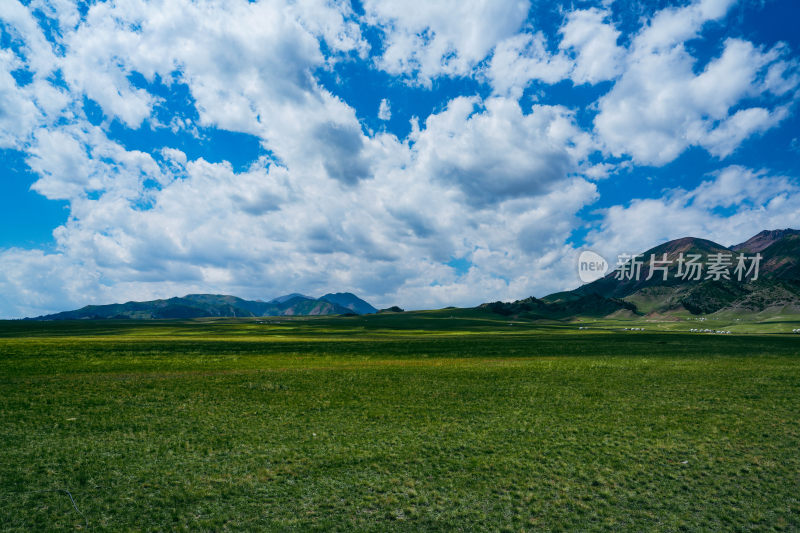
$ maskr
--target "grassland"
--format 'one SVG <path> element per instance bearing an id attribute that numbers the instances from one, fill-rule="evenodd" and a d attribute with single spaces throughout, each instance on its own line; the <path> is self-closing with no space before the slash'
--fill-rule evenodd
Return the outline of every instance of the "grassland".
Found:
<path id="1" fill-rule="evenodd" d="M 456 311 L 350 318 L 124 322 L 0 322 L 0 528 L 15 531 L 89 528 L 93 530 L 363 530 L 367 531 L 476 530 L 509 531 L 546 530 L 800 530 L 800 336 L 774 333 L 800 327 L 785 319 L 725 336 L 685 334 L 690 322 L 645 323 L 645 332 L 622 332 L 618 321 L 585 321 L 579 325 L 522 323 Z"/>

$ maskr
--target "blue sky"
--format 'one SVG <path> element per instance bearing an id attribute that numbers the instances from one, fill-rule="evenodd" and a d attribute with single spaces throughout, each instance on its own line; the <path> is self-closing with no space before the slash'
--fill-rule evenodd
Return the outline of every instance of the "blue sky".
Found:
<path id="1" fill-rule="evenodd" d="M 800 131 L 799 4 L 792 0 L 600 1 L 327 1 L 313 0 L 254 2 L 6 0 L 0 4 L 0 317 L 31 316 L 85 305 L 210 292 L 264 300 L 290 291 L 311 294 L 352 290 L 379 307 L 429 308 L 542 295 L 578 286 L 575 258 L 586 247 L 607 256 L 640 252 L 667 239 L 698 235 L 731 246 L 764 229 L 800 227 Z"/>

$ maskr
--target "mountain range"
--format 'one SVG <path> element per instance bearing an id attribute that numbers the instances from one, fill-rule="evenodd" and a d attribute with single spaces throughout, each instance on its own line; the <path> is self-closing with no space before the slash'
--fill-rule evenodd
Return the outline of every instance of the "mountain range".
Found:
<path id="1" fill-rule="evenodd" d="M 207 317 L 249 317 L 274 316 L 339 315 L 344 315 L 376 313 L 377 309 L 365 301 L 350 293 L 331 293 L 318 298 L 314 298 L 294 293 L 272 299 L 268 302 L 245 300 L 234 296 L 206 294 L 192 294 L 181 297 L 140 302 L 129 302 L 121 304 L 97 305 L 86 306 L 81 309 L 37 317 L 36 320 L 112 319 L 185 319 Z"/>
<path id="2" fill-rule="evenodd" d="M 793 229 L 763 231 L 742 243 L 727 247 L 706 239 L 689 237 L 672 240 L 644 252 L 626 263 L 622 269 L 627 275 L 615 270 L 596 280 L 569 291 L 554 293 L 540 299 L 531 297 L 513 302 L 493 302 L 480 305 L 475 309 L 503 316 L 533 319 L 566 319 L 578 316 L 604 317 L 669 316 L 711 314 L 800 313 L 800 231 Z M 379 310 L 352 293 L 330 293 L 316 299 L 299 293 L 292 293 L 266 301 L 252 301 L 226 295 L 196 294 L 153 301 L 87 306 L 77 310 L 38 317 L 35 320 L 100 319 L 184 319 L 206 317 L 239 317 L 373 314 Z M 693 257 L 700 270 L 694 276 L 689 268 Z M 737 272 L 737 266 L 746 267 Z"/>
<path id="3" fill-rule="evenodd" d="M 479 307 L 502 315 L 532 318 L 562 318 L 572 316 L 719 314 L 749 314 L 767 312 L 800 312 L 800 231 L 792 229 L 763 231 L 742 243 L 729 247 L 705 239 L 690 237 L 672 240 L 637 255 L 639 265 L 628 261 L 624 270 L 627 275 L 615 270 L 601 278 L 570 291 L 554 293 L 541 299 L 531 297 L 511 303 L 497 302 L 485 304 Z M 699 257 L 700 275 L 688 275 L 687 260 L 693 256 Z M 716 275 L 709 267 L 717 260 L 727 263 L 721 275 Z M 743 253 L 745 262 L 740 273 L 736 272 L 738 260 Z M 757 253 L 760 257 L 757 270 L 752 266 Z"/>

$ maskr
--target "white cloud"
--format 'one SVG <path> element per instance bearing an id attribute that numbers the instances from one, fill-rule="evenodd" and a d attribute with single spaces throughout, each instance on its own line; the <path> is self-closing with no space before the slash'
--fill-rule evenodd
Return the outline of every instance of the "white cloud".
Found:
<path id="1" fill-rule="evenodd" d="M 364 5 L 367 20 L 370 24 L 378 26 L 385 32 L 385 48 L 379 62 L 381 68 L 392 74 L 409 76 L 423 84 L 429 84 L 432 79 L 441 76 L 470 76 L 473 67 L 483 60 L 497 43 L 516 33 L 525 20 L 529 7 L 528 0 L 514 0 L 510 2 L 498 2 L 490 0 L 459 0 L 400 2 L 389 0 L 365 0 Z"/>
<path id="2" fill-rule="evenodd" d="M 360 27 L 348 2 L 335 2 L 331 0 L 300 0 L 289 4 L 287 8 L 302 27 L 325 42 L 333 51 L 341 53 L 354 52 L 361 58 L 365 58 L 369 48 L 367 43 L 362 37 Z"/>
<path id="3" fill-rule="evenodd" d="M 38 132 L 33 164 L 42 177 L 36 188 L 53 197 L 71 199 L 71 219 L 55 232 L 59 252 L 46 254 L 15 250 L 0 251 L 0 265 L 8 267 L 0 282 L 29 291 L 30 295 L 6 306 L 3 313 L 18 316 L 125 298 L 165 297 L 194 291 L 231 293 L 262 299 L 295 287 L 311 293 L 350 289 L 380 305 L 399 304 L 408 307 L 474 305 L 485 299 L 532 293 L 564 282 L 560 266 L 562 245 L 575 223 L 575 213 L 597 197 L 595 185 L 567 175 L 586 148 L 584 138 L 564 108 L 535 106 L 527 116 L 512 99 L 457 99 L 443 112 L 429 118 L 411 146 L 383 133 L 368 141 L 363 148 L 376 177 L 352 184 L 318 177 L 310 167 L 286 168 L 261 160 L 245 171 L 235 173 L 229 164 L 187 159 L 183 151 L 163 149 L 161 166 L 148 155 L 123 149 L 92 128 Z M 460 277 L 443 263 L 454 257 L 465 257 L 475 265 L 468 275 Z M 62 288 L 48 295 L 50 284 L 39 285 L 33 270 L 44 268 Z M 437 152 L 437 142 L 453 135 L 453 149 Z M 509 154 L 508 159 L 495 158 L 483 163 L 495 151 Z M 566 162 L 555 171 L 547 165 L 561 158 Z M 160 187 L 144 187 L 144 179 L 158 180 Z M 461 148 L 471 153 L 462 158 Z"/>
<path id="4" fill-rule="evenodd" d="M 391 119 L 391 109 L 388 100 L 384 98 L 380 103 L 378 113 L 378 118 L 383 121 L 387 121 Z"/>
<path id="5" fill-rule="evenodd" d="M 40 128 L 34 133 L 32 142 L 28 150 L 28 166 L 41 177 L 31 187 L 49 199 L 78 200 L 93 192 L 102 192 L 130 199 L 139 198 L 144 179 L 159 181 L 164 179 L 157 165 L 150 155 L 137 151 L 127 151 L 120 145 L 107 139 L 100 129 L 85 123 L 51 128 Z"/>
<path id="6" fill-rule="evenodd" d="M 783 195 L 789 195 L 798 191 L 797 185 L 787 178 L 780 176 L 771 176 L 765 171 L 754 171 L 735 164 L 713 174 L 712 179 L 703 182 L 691 192 L 687 193 L 686 198 L 690 199 L 693 206 L 706 208 L 740 206 L 756 206 L 766 204 L 773 198 Z"/>
<path id="7" fill-rule="evenodd" d="M 18 0 L 6 0 L 0 4 L 0 20 L 4 25 L 4 29 L 10 33 L 13 40 L 21 44 L 26 56 L 26 61 L 34 72 L 45 74 L 51 72 L 55 67 L 56 59 L 51 47 L 38 25 L 29 8 L 23 5 Z"/>
<path id="8" fill-rule="evenodd" d="M 571 79 L 577 84 L 588 83 L 594 84 L 603 81 L 615 78 L 621 70 L 625 50 L 616 44 L 621 33 L 605 20 L 609 14 L 596 8 L 584 10 L 577 10 L 569 13 L 564 24 L 559 31 L 563 36 L 558 48 L 574 53 L 574 65 L 570 74 Z"/>
<path id="9" fill-rule="evenodd" d="M 36 125 L 41 119 L 40 113 L 34 102 L 29 90 L 18 86 L 11 72 L 21 66 L 21 62 L 11 53 L 5 50 L 0 50 L 0 148 L 12 148 L 19 147 L 22 140 L 28 137 Z"/>
<path id="10" fill-rule="evenodd" d="M 445 111 L 427 118 L 425 130 L 414 136 L 416 159 L 425 172 L 439 180 L 452 183 L 463 191 L 468 203 L 479 206 L 487 205 L 508 199 L 544 195 L 577 169 L 578 162 L 588 154 L 592 147 L 591 138 L 577 127 L 570 111 L 563 107 L 534 105 L 529 114 L 524 114 L 516 100 L 504 98 L 492 98 L 482 103 L 475 98 L 461 98 L 452 99 Z"/>
<path id="11" fill-rule="evenodd" d="M 30 9 L 40 11 L 49 18 L 57 21 L 59 28 L 63 31 L 73 30 L 78 24 L 80 20 L 80 15 L 77 4 L 72 0 L 32 0 L 28 5 Z"/>
<path id="12" fill-rule="evenodd" d="M 796 68 L 796 63 L 781 59 L 782 46 L 764 51 L 749 42 L 738 39 L 728 39 L 720 56 L 711 60 L 700 73 L 695 74 L 696 59 L 689 54 L 684 45 L 685 40 L 696 36 L 706 22 L 723 16 L 730 2 L 705 1 L 682 8 L 672 8 L 661 11 L 634 39 L 625 66 L 625 71 L 609 93 L 599 100 L 599 112 L 595 119 L 595 128 L 610 153 L 616 156 L 631 155 L 636 163 L 662 165 L 673 160 L 690 146 L 700 146 L 719 157 L 727 157 L 746 139 L 775 125 L 786 116 L 786 110 L 778 106 L 773 111 L 759 107 L 737 108 L 747 98 L 787 92 L 791 78 L 783 75 Z"/>
<path id="13" fill-rule="evenodd" d="M 548 51 L 546 37 L 540 32 L 535 34 L 521 33 L 499 43 L 495 49 L 487 70 L 486 75 L 496 93 L 502 95 L 511 95 L 517 99 L 521 97 L 523 91 L 532 81 L 537 80 L 550 84 L 556 83 L 568 77 L 573 65 L 564 54 L 552 54 Z"/>
<path id="14" fill-rule="evenodd" d="M 0 148 L 10 148 L 19 149 L 25 146 L 37 126 L 54 123 L 65 115 L 69 115 L 68 108 L 71 99 L 62 89 L 51 84 L 48 79 L 58 67 L 58 60 L 35 20 L 26 7 L 15 0 L 10 0 L 0 5 L 0 25 L 7 33 L 18 51 L 14 53 L 13 48 L 0 50 Z M 11 73 L 18 70 L 25 77 L 30 77 L 27 83 L 18 83 Z"/>
<path id="15" fill-rule="evenodd" d="M 536 81 L 551 85 L 570 78 L 577 85 L 588 83 L 593 84 L 613 79 L 621 73 L 626 50 L 616 44 L 620 33 L 607 19 L 610 14 L 596 8 L 568 11 L 558 32 L 561 38 L 557 50 L 551 51 L 546 36 L 541 32 L 522 32 L 506 39 L 497 44 L 485 73 L 495 92 L 501 95 L 511 95 L 518 99 L 527 86 Z"/>
<path id="16" fill-rule="evenodd" d="M 81 25 L 64 37 L 67 52 L 62 61 L 64 76 L 74 93 L 84 94 L 99 104 L 108 119 L 118 119 L 130 128 L 137 128 L 150 118 L 161 100 L 132 81 L 134 73 L 140 74 L 148 83 L 185 84 L 194 99 L 200 125 L 253 134 L 285 164 L 349 183 L 368 177 L 369 170 L 362 152 L 367 142 L 352 108 L 319 86 L 311 73 L 315 68 L 327 68 L 318 39 L 323 39 L 334 52 L 363 54 L 366 48 L 348 6 L 308 0 L 284 7 L 277 3 L 228 2 L 223 4 L 182 1 L 167 3 L 157 10 L 143 1 L 132 0 L 122 4 L 94 4 Z M 188 117 L 175 116 L 172 123 L 186 125 Z"/>
<path id="17" fill-rule="evenodd" d="M 697 36 L 705 23 L 722 18 L 737 0 L 696 0 L 689 5 L 682 7 L 668 7 L 656 13 L 636 38 L 634 49 L 651 52 L 665 51 L 688 40 Z"/>
<path id="18" fill-rule="evenodd" d="M 755 134 L 763 133 L 780 123 L 788 114 L 787 106 L 781 106 L 771 111 L 760 107 L 753 107 L 739 110 L 708 132 L 703 132 L 698 144 L 706 148 L 711 154 L 721 158 L 725 158 L 734 152 L 743 141 Z"/>
<path id="19" fill-rule="evenodd" d="M 618 205 L 604 210 L 600 228 L 587 235 L 587 241 L 591 248 L 600 252 L 608 259 L 614 258 L 620 253 L 639 253 L 668 240 L 690 236 L 710 239 L 723 245 L 728 246 L 741 242 L 764 229 L 796 227 L 800 224 L 800 214 L 795 205 L 800 189 L 796 181 L 780 176 L 773 176 L 764 171 L 756 171 L 738 166 L 730 166 L 716 173 L 693 190 L 678 190 L 668 191 L 660 198 L 635 199 L 627 205 Z"/>
<path id="20" fill-rule="evenodd" d="M 0 312 L 4 317 L 15 318 L 40 315 L 60 308 L 66 303 L 78 302 L 87 295 L 97 295 L 98 280 L 93 278 L 93 273 L 87 272 L 81 263 L 61 254 L 48 253 L 38 250 L 25 250 L 13 248 L 0 251 Z"/>

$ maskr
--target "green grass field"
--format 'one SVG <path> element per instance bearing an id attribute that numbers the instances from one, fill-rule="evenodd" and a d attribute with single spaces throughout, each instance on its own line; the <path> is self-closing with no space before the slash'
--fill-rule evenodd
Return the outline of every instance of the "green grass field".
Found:
<path id="1" fill-rule="evenodd" d="M 578 324 L 527 324 L 446 310 L 440 312 L 349 318 L 64 323 L 0 322 L 0 528 L 11 532 L 63 529 L 124 530 L 516 531 L 545 530 L 709 531 L 732 530 L 794 531 L 800 529 L 800 336 L 774 333 L 800 327 L 782 320 L 748 334 L 695 335 L 679 331 L 697 324 L 647 324 L 645 332 L 620 332 L 621 321 L 594 321 Z"/>

